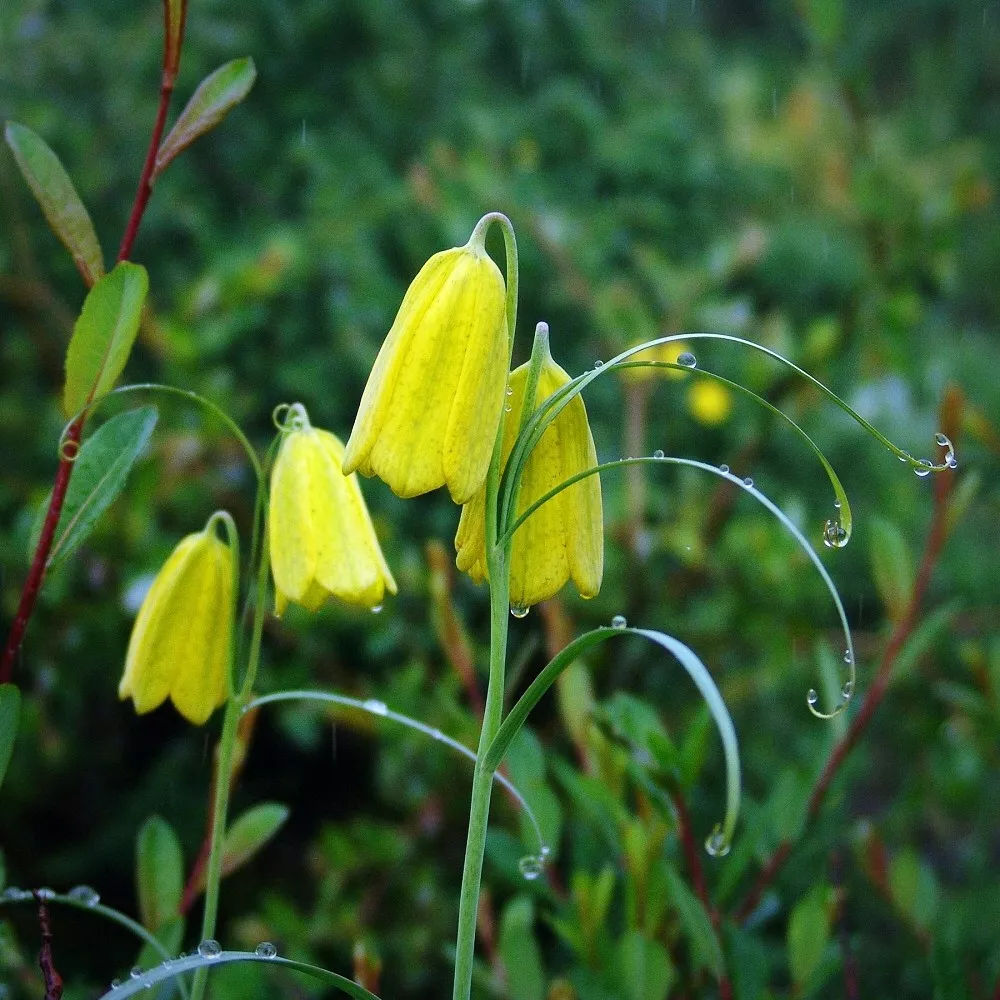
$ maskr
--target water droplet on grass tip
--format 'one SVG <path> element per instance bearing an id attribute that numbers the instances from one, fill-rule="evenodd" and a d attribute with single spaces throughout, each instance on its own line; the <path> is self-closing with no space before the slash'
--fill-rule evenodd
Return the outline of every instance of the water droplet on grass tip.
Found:
<path id="1" fill-rule="evenodd" d="M 838 519 L 828 519 L 825 523 L 823 531 L 823 542 L 826 547 L 833 548 L 840 548 L 847 544 L 848 536 L 847 532 L 842 526 Z"/>
<path id="2" fill-rule="evenodd" d="M 689 368 L 695 368 L 697 364 L 697 360 L 694 354 L 688 351 L 686 351 L 679 354 L 677 358 L 677 364 Z"/>
<path id="3" fill-rule="evenodd" d="M 520 859 L 518 863 L 518 867 L 521 874 L 527 881 L 534 881 L 541 875 L 544 867 L 542 859 L 531 854 Z"/>
<path id="4" fill-rule="evenodd" d="M 274 958 L 277 954 L 277 949 L 275 945 L 267 940 L 257 945 L 255 949 L 255 955 L 264 958 Z"/>
<path id="5" fill-rule="evenodd" d="M 211 959 L 219 957 L 223 951 L 218 941 L 211 939 L 204 939 L 198 946 L 198 954 L 202 957 Z"/>
<path id="6" fill-rule="evenodd" d="M 67 894 L 68 898 L 90 907 L 96 906 L 100 901 L 100 895 L 95 889 L 87 885 L 77 885 L 69 890 Z"/>
<path id="7" fill-rule="evenodd" d="M 850 649 L 844 651 L 843 662 L 849 665 L 853 663 L 853 655 Z"/>
<path id="8" fill-rule="evenodd" d="M 810 689 L 807 694 L 807 700 L 808 704 L 812 707 L 818 703 L 818 692 L 814 689 Z"/>
<path id="9" fill-rule="evenodd" d="M 619 614 L 614 616 L 611 622 L 611 627 L 615 629 L 625 629 L 627 626 L 627 620 L 625 616 Z"/>
<path id="10" fill-rule="evenodd" d="M 376 699 L 369 699 L 363 702 L 363 705 L 365 709 L 373 714 L 384 716 L 388 714 L 388 707 L 383 701 Z"/>
<path id="11" fill-rule="evenodd" d="M 731 845 L 722 832 L 720 828 L 716 828 L 706 840 L 705 845 L 706 850 L 712 857 L 723 857 L 729 853 Z"/>
<path id="12" fill-rule="evenodd" d="M 938 445 L 944 447 L 948 447 L 951 443 L 949 439 L 945 434 L 939 432 L 935 434 L 935 440 Z"/>
<path id="13" fill-rule="evenodd" d="M 914 469 L 915 475 L 922 478 L 927 476 L 930 474 L 932 467 L 932 463 L 926 459 L 920 459 L 918 465 Z"/>
<path id="14" fill-rule="evenodd" d="M 853 694 L 853 686 L 852 682 L 848 680 L 843 685 L 841 693 L 845 700 L 849 700 Z"/>
<path id="15" fill-rule="evenodd" d="M 512 605 L 510 608 L 510 612 L 512 616 L 518 619 L 523 619 L 529 612 L 530 608 L 522 606 L 516 606 Z"/>
<path id="16" fill-rule="evenodd" d="M 657 449 L 653 454 L 653 459 L 663 459 L 665 456 L 665 452 L 661 449 Z"/>

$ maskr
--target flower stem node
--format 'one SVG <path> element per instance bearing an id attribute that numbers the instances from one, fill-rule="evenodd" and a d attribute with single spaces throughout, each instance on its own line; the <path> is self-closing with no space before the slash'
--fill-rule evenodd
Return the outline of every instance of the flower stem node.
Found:
<path id="1" fill-rule="evenodd" d="M 330 596 L 371 609 L 381 605 L 386 591 L 394 595 L 398 588 L 382 553 L 355 474 L 346 476 L 343 470 L 344 446 L 334 434 L 311 426 L 304 406 L 295 404 L 287 408 L 282 429 L 283 438 L 272 471 L 270 489 L 269 548 L 276 593 L 276 614 L 281 615 L 290 601 L 314 612 Z"/>
<path id="2" fill-rule="evenodd" d="M 485 225 L 479 225 L 466 245 L 436 253 L 420 270 L 407 291 L 394 322 L 380 350 L 367 383 L 345 452 L 344 470 L 382 478 L 399 497 L 412 497 L 446 485 L 455 503 L 466 503 L 484 484 L 502 411 L 509 354 L 504 278 L 484 249 Z"/>
<path id="3" fill-rule="evenodd" d="M 571 578 L 582 597 L 591 598 L 599 592 L 603 574 L 603 519 L 600 480 L 596 473 L 561 491 L 532 513 L 514 534 L 510 560 L 510 607 L 525 608 L 555 595 Z M 518 516 L 548 492 L 575 475 L 598 464 L 583 399 L 577 394 L 547 427 L 524 464 L 517 506 Z M 486 578 L 485 537 L 485 491 L 481 491 L 464 506 L 455 539 L 457 567 L 479 582 Z M 502 460 L 505 467 L 521 425 L 530 361 L 510 374 L 510 412 L 504 414 Z M 552 359 L 547 340 L 541 342 L 542 355 L 534 403 L 545 400 L 571 380 L 567 373 Z"/>
<path id="4" fill-rule="evenodd" d="M 232 522 L 226 512 L 215 512 L 202 531 L 188 535 L 179 542 L 155 578 L 143 602 L 132 631 L 119 690 L 120 699 L 132 698 L 137 714 L 144 714 L 160 706 L 168 696 L 181 715 L 197 726 L 205 723 L 213 711 L 229 697 L 229 663 L 234 624 L 234 595 L 237 573 L 232 547 L 217 536 L 218 521 Z"/>

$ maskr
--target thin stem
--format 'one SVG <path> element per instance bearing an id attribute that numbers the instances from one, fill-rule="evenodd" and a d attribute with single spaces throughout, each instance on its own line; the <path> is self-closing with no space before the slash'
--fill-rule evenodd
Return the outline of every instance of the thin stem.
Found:
<path id="1" fill-rule="evenodd" d="M 0 683 L 10 682 L 13 674 L 13 666 L 38 597 L 71 475 L 83 428 L 84 418 L 80 417 L 71 424 L 63 438 L 61 456 L 53 485 L 50 503 L 23 589 L 16 614 L 0 662 Z"/>
<path id="2" fill-rule="evenodd" d="M 132 208 L 116 260 L 123 261 L 130 257 L 142 218 L 152 191 L 151 179 L 155 166 L 157 154 L 164 129 L 170 101 L 175 85 L 180 58 L 186 16 L 187 0 L 180 0 L 181 11 L 179 27 L 175 38 L 172 32 L 169 0 L 164 0 L 164 51 L 159 103 L 147 153 L 138 184 Z"/>
<path id="3" fill-rule="evenodd" d="M 948 534 L 948 502 L 954 486 L 954 474 L 937 477 L 934 486 L 934 508 L 925 546 L 906 611 L 891 633 L 874 680 L 860 708 L 843 737 L 835 745 L 813 788 L 807 804 L 805 828 L 815 821 L 824 803 L 830 787 L 847 757 L 865 733 L 888 690 L 894 665 L 917 624 L 933 571 Z M 795 847 L 795 841 L 783 840 L 762 870 L 750 891 L 734 913 L 736 922 L 744 922 L 758 906 L 764 893 L 774 881 Z M 960 424 L 962 401 L 956 389 L 951 389 L 946 395 L 942 407 L 942 423 L 948 436 L 954 441 Z"/>
<path id="4" fill-rule="evenodd" d="M 227 701 L 222 732 L 218 747 L 217 774 L 212 812 L 211 844 L 207 869 L 204 908 L 201 935 L 201 940 L 210 939 L 215 935 L 221 879 L 222 849 L 226 827 L 230 790 L 230 778 L 233 766 L 234 750 L 241 711 L 239 699 L 234 696 Z M 207 976 L 206 968 L 198 968 L 192 988 L 192 1000 L 199 1000 L 203 997 Z"/>

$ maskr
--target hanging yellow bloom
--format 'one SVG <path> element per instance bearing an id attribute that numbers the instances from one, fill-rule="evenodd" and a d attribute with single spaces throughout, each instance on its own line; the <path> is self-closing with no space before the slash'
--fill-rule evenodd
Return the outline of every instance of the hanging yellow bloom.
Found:
<path id="1" fill-rule="evenodd" d="M 484 483 L 503 404 L 509 346 L 505 315 L 505 285 L 501 273 L 484 248 L 485 227 L 478 227 L 467 245 L 434 254 L 412 281 L 372 369 L 346 449 L 344 471 L 380 476 L 399 497 L 413 497 L 446 484 L 455 503 L 465 503 Z"/>
<path id="2" fill-rule="evenodd" d="M 119 691 L 120 699 L 132 698 L 136 712 L 141 715 L 158 707 L 169 696 L 177 710 L 192 723 L 200 725 L 226 700 L 229 690 L 229 658 L 233 632 L 235 569 L 231 548 L 216 534 L 216 523 L 229 515 L 216 512 L 202 531 L 187 536 L 178 544 L 154 580 L 142 604 L 131 635 Z"/>
<path id="3" fill-rule="evenodd" d="M 510 566 L 510 600 L 512 608 L 525 608 L 555 595 L 570 578 L 583 598 L 597 595 L 603 575 L 603 516 L 599 475 L 594 473 L 562 491 L 537 509 L 514 534 Z M 546 429 L 524 465 L 518 503 L 518 514 L 567 479 L 598 464 L 583 399 L 577 394 Z M 463 509 L 455 540 L 458 568 L 479 582 L 486 578 L 485 539 L 485 491 L 481 489 Z M 510 412 L 505 414 L 502 458 L 505 466 L 519 429 L 529 366 L 524 364 L 510 374 Z M 565 371 L 551 358 L 546 338 L 536 397 L 539 403 L 571 380 Z"/>
<path id="4" fill-rule="evenodd" d="M 315 612 L 330 595 L 369 609 L 381 604 L 386 589 L 394 595 L 398 589 L 381 550 L 355 475 L 346 476 L 343 471 L 344 446 L 335 435 L 312 427 L 302 404 L 290 406 L 283 439 L 272 471 L 269 522 L 270 557 L 276 592 L 276 613 L 280 616 L 290 600 Z"/>

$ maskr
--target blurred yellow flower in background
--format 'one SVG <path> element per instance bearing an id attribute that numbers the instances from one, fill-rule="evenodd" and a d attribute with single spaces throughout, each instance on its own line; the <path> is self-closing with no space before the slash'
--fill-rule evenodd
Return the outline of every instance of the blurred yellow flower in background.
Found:
<path id="1" fill-rule="evenodd" d="M 455 503 L 465 503 L 484 483 L 502 410 L 509 354 L 504 278 L 485 249 L 479 228 L 467 245 L 434 254 L 413 280 L 373 366 L 346 449 L 344 471 L 380 476 L 400 497 L 413 497 L 446 484 Z"/>
<path id="2" fill-rule="evenodd" d="M 708 426 L 714 426 L 723 423 L 728 417 L 732 408 L 732 397 L 730 391 L 723 385 L 713 380 L 701 378 L 692 385 L 688 393 L 688 407 L 693 417 L 699 422 Z"/>
<path id="3" fill-rule="evenodd" d="M 688 344 L 682 341 L 674 341 L 663 344 L 659 344 L 637 353 L 627 360 L 631 361 L 658 362 L 676 364 L 681 355 L 690 354 L 690 348 Z M 635 381 L 644 382 L 650 381 L 663 377 L 674 379 L 680 379 L 686 377 L 686 372 L 679 369 L 671 368 L 636 367 L 623 369 L 622 376 Z"/>
<path id="4" fill-rule="evenodd" d="M 562 491 L 535 511 L 514 534 L 510 565 L 510 607 L 525 608 L 555 595 L 571 578 L 582 596 L 589 599 L 598 593 L 603 575 L 603 520 L 600 478 L 596 473 Z M 547 492 L 578 473 L 597 465 L 596 451 L 582 398 L 577 394 L 546 429 L 525 462 L 517 507 L 519 515 Z M 463 508 L 455 540 L 458 567 L 479 583 L 486 578 L 485 537 L 485 490 L 481 490 Z M 510 410 L 504 417 L 502 460 L 505 466 L 520 427 L 529 364 L 524 364 L 510 374 Z M 571 379 L 550 355 L 546 338 L 535 403 L 543 401 Z"/>
<path id="5" fill-rule="evenodd" d="M 312 427 L 303 406 L 296 404 L 289 406 L 282 441 L 272 470 L 269 518 L 269 549 L 276 594 L 276 614 L 281 615 L 290 601 L 315 612 L 329 596 L 371 609 L 381 604 L 386 590 L 395 595 L 397 586 L 382 553 L 356 477 L 343 472 L 344 445 L 334 434 Z"/>
<path id="6" fill-rule="evenodd" d="M 232 549 L 216 535 L 216 523 L 228 514 L 214 513 L 202 531 L 187 536 L 178 544 L 156 576 L 142 603 L 131 635 L 119 691 L 120 699 L 132 698 L 136 712 L 141 715 L 159 707 L 168 696 L 180 714 L 196 725 L 203 724 L 228 695 L 230 647 L 233 635 L 235 571 Z"/>

